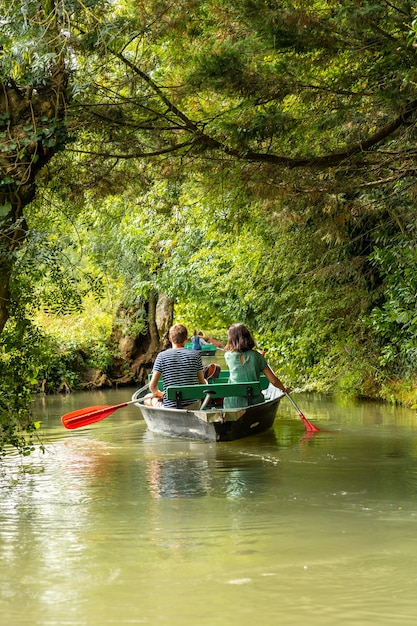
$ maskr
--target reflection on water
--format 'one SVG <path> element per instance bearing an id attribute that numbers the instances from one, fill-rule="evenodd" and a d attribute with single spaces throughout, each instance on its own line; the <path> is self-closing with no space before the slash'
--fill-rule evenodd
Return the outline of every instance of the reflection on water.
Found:
<path id="1" fill-rule="evenodd" d="M 43 424 L 41 433 L 47 449 L 27 459 L 7 458 L 0 472 L 0 611 L 16 626 L 137 624 L 168 625 L 250 626 L 254 620 L 263 625 L 275 624 L 395 626 L 416 621 L 415 577 L 417 505 L 417 427 L 415 414 L 406 409 L 306 395 L 296 400 L 310 421 L 324 430 L 317 435 L 305 437 L 303 425 L 289 404 L 282 403 L 274 429 L 260 436 L 236 442 L 217 444 L 163 438 L 148 432 L 138 410 L 132 404 L 89 428 L 66 432 L 60 424 L 60 415 L 83 406 L 121 403 L 130 397 L 123 391 L 38 399 L 34 407 Z"/>
<path id="2" fill-rule="evenodd" d="M 147 478 L 150 494 L 155 498 L 172 498 L 179 497 L 191 498 L 209 496 L 219 498 L 258 497 L 268 484 L 269 471 L 266 463 L 278 464 L 276 456 L 277 439 L 274 431 L 272 430 L 253 440 L 257 442 L 255 451 L 239 449 L 238 454 L 233 454 L 230 448 L 209 443 L 178 441 L 168 443 L 162 438 L 149 432 L 144 433 L 143 442 L 146 442 Z M 262 448 L 267 442 L 275 451 L 272 456 L 262 452 Z"/>

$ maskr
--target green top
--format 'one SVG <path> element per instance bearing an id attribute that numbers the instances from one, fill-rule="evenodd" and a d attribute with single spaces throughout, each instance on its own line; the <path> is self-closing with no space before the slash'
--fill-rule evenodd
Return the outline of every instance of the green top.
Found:
<path id="1" fill-rule="evenodd" d="M 233 383 L 259 380 L 261 372 L 268 366 L 266 359 L 258 352 L 254 350 L 250 350 L 245 352 L 239 352 L 225 351 L 225 360 L 229 370 L 229 383 Z M 247 399 L 239 397 L 224 398 L 224 408 L 234 408 L 247 406 Z M 254 398 L 254 403 L 262 403 L 265 399 L 263 393 Z"/>

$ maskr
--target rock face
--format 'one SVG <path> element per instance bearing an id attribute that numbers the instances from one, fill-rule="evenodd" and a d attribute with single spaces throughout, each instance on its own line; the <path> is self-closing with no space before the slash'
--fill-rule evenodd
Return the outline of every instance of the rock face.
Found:
<path id="1" fill-rule="evenodd" d="M 123 360 L 128 362 L 131 361 L 134 356 L 136 349 L 135 342 L 135 338 L 127 336 L 128 337 L 121 337 L 118 344 L 120 356 Z"/>

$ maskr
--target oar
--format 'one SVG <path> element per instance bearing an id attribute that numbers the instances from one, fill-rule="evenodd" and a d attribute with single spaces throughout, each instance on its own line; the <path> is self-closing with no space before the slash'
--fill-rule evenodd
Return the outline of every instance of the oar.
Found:
<path id="1" fill-rule="evenodd" d="M 79 409 L 66 414 L 61 417 L 61 421 L 64 427 L 68 429 L 75 429 L 89 425 L 99 421 L 107 417 L 120 408 L 121 408 L 133 403 L 138 403 L 140 399 L 139 398 L 134 400 L 129 401 L 115 405 L 93 406 L 82 409 Z M 138 393 L 141 393 L 147 389 L 149 385 L 147 385 L 140 389 Z"/>
<path id="2" fill-rule="evenodd" d="M 320 429 L 312 424 L 304 415 L 289 394 L 285 392 L 285 394 L 288 399 L 293 406 L 304 423 L 306 431 L 311 432 L 318 432 L 321 430 Z"/>

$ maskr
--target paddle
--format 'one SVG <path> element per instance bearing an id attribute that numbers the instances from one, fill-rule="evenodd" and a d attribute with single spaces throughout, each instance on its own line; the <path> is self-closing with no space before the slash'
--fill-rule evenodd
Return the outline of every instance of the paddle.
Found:
<path id="1" fill-rule="evenodd" d="M 75 429 L 89 425 L 104 419 L 120 408 L 124 407 L 130 404 L 139 402 L 139 398 L 116 405 L 93 406 L 73 411 L 62 416 L 61 421 L 64 427 L 68 429 Z M 140 393 L 144 391 L 148 388 L 148 384 L 138 391 Z"/>
<path id="2" fill-rule="evenodd" d="M 297 412 L 299 416 L 302 420 L 304 423 L 307 432 L 318 432 L 321 430 L 320 429 L 312 424 L 304 415 L 291 397 L 288 393 L 284 393 Z"/>

